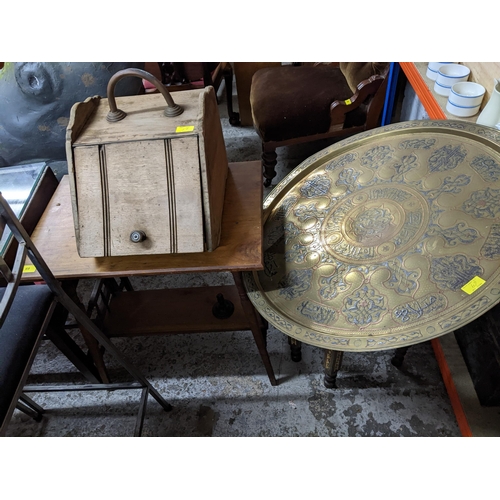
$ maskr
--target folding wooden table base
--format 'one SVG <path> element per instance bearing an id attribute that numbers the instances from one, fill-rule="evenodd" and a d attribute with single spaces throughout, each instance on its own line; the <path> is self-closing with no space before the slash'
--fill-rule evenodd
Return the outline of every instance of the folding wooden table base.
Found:
<path id="1" fill-rule="evenodd" d="M 109 303 L 110 311 L 102 325 L 108 337 L 162 334 L 251 330 L 271 384 L 277 384 L 266 346 L 267 325 L 250 302 L 243 286 L 241 272 L 263 269 L 262 234 L 262 183 L 260 161 L 230 164 L 226 188 L 220 245 L 215 251 L 202 253 L 92 258 L 80 258 L 77 251 L 74 230 L 68 178 L 64 177 L 33 233 L 33 239 L 57 279 L 67 282 L 87 278 L 102 280 L 116 292 L 115 286 L 109 284 L 113 281 L 118 288 L 116 280 L 136 276 L 148 276 L 187 273 L 231 272 L 235 282 L 235 286 L 213 287 L 197 287 L 186 289 L 128 291 L 121 293 L 113 293 Z M 99 346 L 90 340 L 88 347 L 103 382 L 108 381 Z M 229 317 L 221 319 L 216 317 L 211 309 L 218 304 L 220 294 L 233 304 L 234 310 Z M 24 281 L 36 281 L 41 277 L 36 272 L 23 275 Z M 71 295 L 76 298 L 76 290 L 73 284 Z"/>

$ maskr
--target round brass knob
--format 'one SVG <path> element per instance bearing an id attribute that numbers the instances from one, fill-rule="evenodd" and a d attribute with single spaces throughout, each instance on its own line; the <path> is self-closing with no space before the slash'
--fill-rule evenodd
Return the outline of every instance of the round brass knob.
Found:
<path id="1" fill-rule="evenodd" d="M 146 235 L 145 232 L 141 231 L 133 231 L 130 235 L 130 240 L 134 243 L 138 243 L 143 241 L 146 239 Z"/>

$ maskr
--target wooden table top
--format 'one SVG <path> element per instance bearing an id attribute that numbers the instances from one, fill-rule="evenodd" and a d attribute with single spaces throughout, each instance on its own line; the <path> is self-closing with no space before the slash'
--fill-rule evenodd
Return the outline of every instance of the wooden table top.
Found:
<path id="1" fill-rule="evenodd" d="M 219 247 L 214 252 L 136 256 L 89 258 L 80 258 L 77 251 L 70 195 L 69 180 L 68 176 L 64 176 L 32 235 L 32 238 L 40 253 L 57 279 L 95 278 L 133 276 L 145 276 L 175 273 L 192 272 L 249 271 L 263 269 L 262 234 L 262 177 L 260 161 L 229 164 L 222 224 L 222 234 Z M 24 271 L 22 281 L 35 281 L 41 279 L 39 273 Z"/>

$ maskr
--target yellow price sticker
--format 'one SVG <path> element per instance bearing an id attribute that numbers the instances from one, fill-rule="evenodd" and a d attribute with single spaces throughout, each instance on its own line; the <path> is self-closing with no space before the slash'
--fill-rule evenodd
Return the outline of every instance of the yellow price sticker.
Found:
<path id="1" fill-rule="evenodd" d="M 34 265 L 24 265 L 23 269 L 23 273 L 31 273 L 36 272 L 36 266 Z"/>
<path id="2" fill-rule="evenodd" d="M 181 133 L 190 132 L 194 131 L 194 126 L 177 126 L 176 129 L 176 133 Z"/>
<path id="3" fill-rule="evenodd" d="M 461 290 L 470 295 L 471 294 L 485 284 L 486 282 L 485 280 L 477 276 L 474 277 L 474 278 L 464 285 L 461 289 Z"/>
<path id="4" fill-rule="evenodd" d="M 345 105 L 351 105 L 352 103 L 353 102 L 349 99 L 348 99 L 344 101 L 345 103 Z"/>

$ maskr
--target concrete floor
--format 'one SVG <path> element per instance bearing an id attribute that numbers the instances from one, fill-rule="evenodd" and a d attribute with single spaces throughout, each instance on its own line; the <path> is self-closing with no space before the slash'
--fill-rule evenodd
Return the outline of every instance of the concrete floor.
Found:
<path id="1" fill-rule="evenodd" d="M 116 340 L 116 344 L 139 366 L 156 388 L 174 407 L 168 414 L 150 397 L 143 436 L 460 436 L 459 431 L 429 344 L 416 345 L 409 351 L 403 369 L 399 370 L 390 364 L 392 352 L 346 354 L 338 380 L 338 390 L 327 389 L 323 386 L 320 349 L 309 346 L 303 346 L 303 360 L 298 363 L 291 361 L 286 336 L 270 327 L 268 348 L 279 383 L 277 387 L 270 386 L 250 332 L 235 332 L 163 337 L 149 337 Z M 9 436 L 132 436 L 140 391 L 101 392 L 91 393 L 60 393 L 32 396 L 48 410 L 40 424 L 17 412 L 9 428 Z M 53 375 L 62 369 L 67 380 L 74 379 L 69 375 L 71 368 L 50 345 L 44 345 L 41 353 L 43 373 L 33 378 L 33 382 L 48 382 L 62 379 Z M 110 373 L 114 381 L 126 379 L 124 371 L 109 360 Z"/>
<path id="2" fill-rule="evenodd" d="M 142 371 L 159 391 L 174 407 L 168 414 L 150 397 L 143 432 L 144 436 L 423 436 L 461 436 L 431 345 L 425 342 L 410 348 L 402 368 L 397 370 L 390 361 L 394 351 L 371 353 L 345 353 L 337 390 L 323 387 L 322 350 L 304 344 L 302 362 L 291 361 L 287 336 L 270 326 L 268 336 L 268 348 L 279 386 L 271 387 L 250 332 L 236 332 L 116 339 L 115 343 Z M 34 394 L 32 398 L 48 410 L 39 424 L 16 411 L 9 428 L 9 436 L 132 436 L 140 395 L 139 391 Z M 221 96 L 220 110 L 229 161 L 259 160 L 261 148 L 259 140 L 252 127 L 230 127 L 223 92 Z M 42 344 L 30 382 L 45 382 L 75 380 L 79 378 L 74 369 L 49 342 Z M 232 277 L 226 273 L 132 279 L 135 288 L 200 286 L 231 283 Z M 303 160 L 328 144 L 309 144 L 278 150 L 279 172 L 274 184 Z M 127 378 L 125 371 L 108 358 L 110 373 L 114 381 Z M 79 295 L 85 302 L 93 283 L 87 280 L 80 283 Z M 79 340 L 78 332 L 74 332 L 75 339 Z"/>

